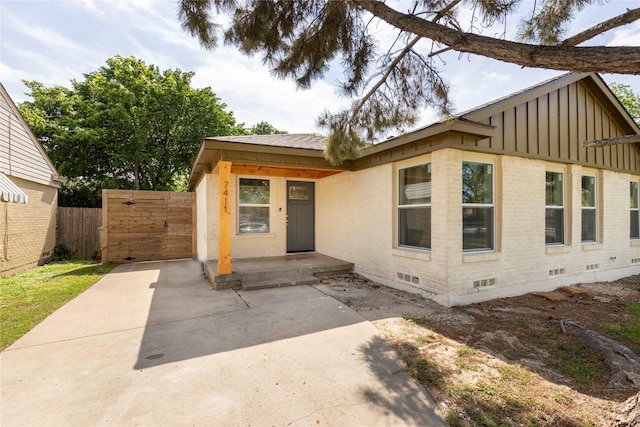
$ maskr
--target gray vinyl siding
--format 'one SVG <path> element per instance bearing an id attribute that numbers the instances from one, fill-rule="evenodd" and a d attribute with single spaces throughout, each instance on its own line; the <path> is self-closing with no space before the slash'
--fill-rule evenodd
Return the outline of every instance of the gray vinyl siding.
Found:
<path id="1" fill-rule="evenodd" d="M 11 100 L 6 99 L 4 93 L 0 98 L 0 171 L 13 176 L 46 185 L 50 185 L 53 171 L 37 146 L 30 133 L 25 127 L 22 120 L 15 113 L 10 104 Z"/>
<path id="2" fill-rule="evenodd" d="M 640 154 L 635 144 L 620 144 L 601 147 L 583 147 L 582 142 L 587 141 L 626 135 L 625 124 L 616 119 L 613 106 L 600 100 L 595 93 L 581 81 L 580 80 L 514 106 L 505 105 L 506 109 L 477 121 L 496 127 L 495 136 L 484 140 L 477 140 L 474 146 L 493 152 L 587 165 L 594 167 L 639 173 Z"/>
<path id="3" fill-rule="evenodd" d="M 0 95 L 0 172 L 9 172 L 9 124 L 10 110 L 4 97 Z"/>

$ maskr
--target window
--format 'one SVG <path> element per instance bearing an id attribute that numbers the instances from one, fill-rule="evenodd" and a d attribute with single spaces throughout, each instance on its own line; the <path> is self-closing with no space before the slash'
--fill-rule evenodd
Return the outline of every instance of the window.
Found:
<path id="1" fill-rule="evenodd" d="M 639 203 L 639 186 L 637 181 L 631 181 L 630 184 L 630 239 L 640 239 L 640 226 Z"/>
<path id="2" fill-rule="evenodd" d="M 239 178 L 239 222 L 239 233 L 269 233 L 270 229 L 270 181 L 267 179 L 261 179 Z"/>
<path id="3" fill-rule="evenodd" d="M 398 246 L 431 249 L 431 163 L 421 165 L 399 170 L 398 183 Z"/>
<path id="4" fill-rule="evenodd" d="M 548 245 L 564 243 L 564 202 L 563 179 L 563 174 L 556 172 L 546 172 L 545 203 L 546 207 L 545 212 L 545 243 Z"/>
<path id="5" fill-rule="evenodd" d="M 494 208 L 493 185 L 493 165 L 489 164 L 470 162 L 463 162 L 462 169 L 462 195 L 463 251 L 488 250 L 494 249 Z"/>
<path id="6" fill-rule="evenodd" d="M 582 242 L 596 242 L 597 238 L 597 220 L 596 197 L 596 180 L 595 176 L 582 176 L 582 192 L 581 196 L 582 202 Z"/>

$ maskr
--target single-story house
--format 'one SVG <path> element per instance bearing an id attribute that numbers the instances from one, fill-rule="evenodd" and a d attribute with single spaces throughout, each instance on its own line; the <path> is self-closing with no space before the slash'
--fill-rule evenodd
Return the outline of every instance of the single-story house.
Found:
<path id="1" fill-rule="evenodd" d="M 64 181 L 38 141 L 31 131 L 2 84 L 0 84 L 0 277 L 11 275 L 46 262 L 53 252 L 56 238 L 56 222 L 58 189 Z"/>
<path id="2" fill-rule="evenodd" d="M 300 251 L 313 251 L 354 263 L 355 272 L 384 285 L 415 292 L 448 306 L 537 291 L 546 291 L 575 283 L 614 279 L 640 273 L 639 193 L 640 189 L 640 147 L 636 142 L 585 148 L 584 141 L 640 134 L 640 129 L 599 75 L 569 73 L 434 124 L 365 148 L 358 158 L 334 167 L 323 159 L 324 139 L 313 135 L 278 135 L 208 138 L 203 141 L 190 175 L 190 190 L 197 193 L 197 257 L 199 261 L 217 260 L 218 274 L 231 274 L 234 259 L 283 255 Z"/>

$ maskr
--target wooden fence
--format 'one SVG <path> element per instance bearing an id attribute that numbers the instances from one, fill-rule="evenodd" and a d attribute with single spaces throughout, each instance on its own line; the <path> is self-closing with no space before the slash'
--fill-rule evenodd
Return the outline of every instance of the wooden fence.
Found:
<path id="1" fill-rule="evenodd" d="M 191 257 L 195 250 L 194 218 L 195 214 L 195 193 L 118 190 L 103 190 L 102 229 L 102 261 L 140 261 Z"/>
<path id="2" fill-rule="evenodd" d="M 67 246 L 72 252 L 72 258 L 89 259 L 99 256 L 100 248 L 100 231 L 102 220 L 102 209 L 98 208 L 83 208 L 59 207 L 57 211 L 57 235 L 56 242 Z"/>

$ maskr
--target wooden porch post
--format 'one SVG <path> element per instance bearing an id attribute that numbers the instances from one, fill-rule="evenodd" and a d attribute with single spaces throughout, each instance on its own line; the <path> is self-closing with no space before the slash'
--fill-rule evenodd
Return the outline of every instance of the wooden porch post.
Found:
<path id="1" fill-rule="evenodd" d="M 218 264 L 217 269 L 218 274 L 228 274 L 232 273 L 231 251 L 231 204 L 230 195 L 231 173 L 231 162 L 227 161 L 220 161 L 217 168 L 219 175 L 219 240 L 218 244 L 219 248 Z"/>

